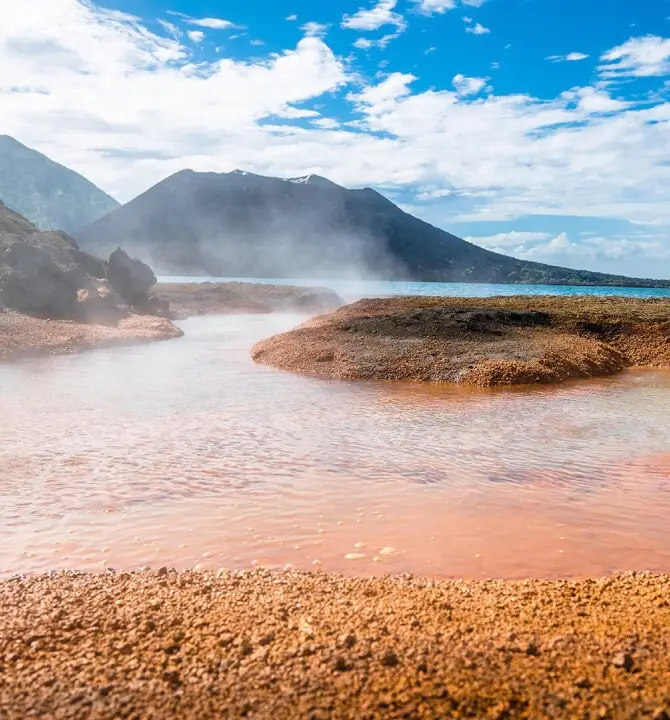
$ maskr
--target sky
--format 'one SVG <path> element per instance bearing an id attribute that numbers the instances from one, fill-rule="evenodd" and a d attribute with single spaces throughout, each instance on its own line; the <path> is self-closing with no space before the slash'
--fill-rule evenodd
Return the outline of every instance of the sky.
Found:
<path id="1" fill-rule="evenodd" d="M 574 267 L 659 278 L 670 278 L 670 0 L 330 0 L 316 3 L 311 0 L 107 0 L 104 6 L 91 0 L 0 0 L 0 134 L 7 134 L 79 172 L 124 203 L 179 169 L 226 172 L 238 169 L 285 178 L 317 173 L 348 187 L 374 187 L 410 213 L 482 246 L 521 258 Z"/>

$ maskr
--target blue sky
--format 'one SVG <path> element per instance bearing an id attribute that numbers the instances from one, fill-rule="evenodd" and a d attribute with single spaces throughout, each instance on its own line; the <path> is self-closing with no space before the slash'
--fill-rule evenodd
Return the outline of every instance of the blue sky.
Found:
<path id="1" fill-rule="evenodd" d="M 238 168 L 284 177 L 316 172 L 348 186 L 374 186 L 412 213 L 483 246 L 528 259 L 635 275 L 670 277 L 670 0 L 333 0 L 323 4 L 298 0 L 259 0 L 254 3 L 202 0 L 109 0 L 104 5 L 84 0 L 36 0 L 22 7 L 9 0 L 0 0 L 4 20 L 0 32 L 0 130 L 81 172 L 123 202 L 182 167 L 223 172 Z"/>

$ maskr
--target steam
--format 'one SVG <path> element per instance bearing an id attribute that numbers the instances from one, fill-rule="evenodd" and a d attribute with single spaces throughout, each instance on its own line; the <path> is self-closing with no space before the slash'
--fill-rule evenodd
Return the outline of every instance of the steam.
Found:
<path id="1" fill-rule="evenodd" d="M 371 281 L 408 278 L 408 270 L 392 255 L 381 229 L 388 201 L 373 190 L 347 190 L 315 175 L 295 182 L 237 172 L 224 175 L 183 171 L 167 179 L 124 207 L 85 230 L 82 237 L 86 246 L 106 251 L 108 244 L 121 242 L 130 254 L 150 264 L 158 276 L 185 276 L 245 279 L 290 279 L 305 284 L 347 287 L 347 299 L 360 295 L 365 284 Z"/>

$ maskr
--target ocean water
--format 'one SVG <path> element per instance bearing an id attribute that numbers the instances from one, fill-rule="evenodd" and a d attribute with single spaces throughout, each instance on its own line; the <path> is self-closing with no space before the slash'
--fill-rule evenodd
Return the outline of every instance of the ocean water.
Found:
<path id="1" fill-rule="evenodd" d="M 225 278 L 177 276 L 161 276 L 159 282 L 229 282 L 233 281 L 269 284 L 326 287 L 333 289 L 350 302 L 364 297 L 417 296 L 489 297 L 496 296 L 527 295 L 559 295 L 568 296 L 577 295 L 655 298 L 670 298 L 670 288 L 629 288 L 623 287 L 527 285 L 467 283 L 445 283 L 399 282 L 355 280 L 325 280 L 233 278 Z"/>
<path id="2" fill-rule="evenodd" d="M 0 575 L 68 568 L 90 570 L 139 568 L 147 565 L 208 568 L 293 567 L 366 575 L 410 571 L 436 577 L 569 577 L 604 574 L 617 570 L 670 570 L 670 370 L 635 370 L 605 379 L 550 387 L 492 391 L 410 383 L 329 381 L 292 375 L 254 364 L 247 353 L 255 341 L 294 326 L 302 319 L 292 315 L 195 317 L 183 322 L 185 337 L 173 341 L 0 365 Z"/>

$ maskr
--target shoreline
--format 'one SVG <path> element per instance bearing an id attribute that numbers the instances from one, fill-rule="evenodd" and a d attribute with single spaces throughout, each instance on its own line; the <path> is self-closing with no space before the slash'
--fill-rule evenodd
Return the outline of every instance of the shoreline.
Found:
<path id="1" fill-rule="evenodd" d="M 146 343 L 179 338 L 185 333 L 169 319 L 149 314 L 131 314 L 114 324 L 101 324 L 36 317 L 0 308 L 0 362 L 15 362 L 28 358 L 79 353 L 94 349 Z M 234 283 L 166 284 L 155 286 L 155 292 L 159 300 L 172 303 L 174 320 L 185 320 L 192 316 L 215 314 L 294 312 L 304 314 L 314 314 L 333 309 L 345 303 L 334 292 L 324 288 L 261 285 Z"/>
<path id="2" fill-rule="evenodd" d="M 169 320 L 153 316 L 139 315 L 131 315 L 118 321 L 116 325 L 105 325 L 84 323 L 68 320 L 44 319 L 7 311 L 0 314 L 0 362 L 18 362 L 30 358 L 77 354 L 95 349 L 134 345 L 167 340 L 182 337 L 184 332 Z"/>
<path id="3" fill-rule="evenodd" d="M 0 581 L 0 600 L 6 610 L 0 621 L 1 708 L 8 719 L 42 714 L 70 718 L 127 716 L 288 718 L 465 717 L 490 718 L 569 717 L 668 719 L 670 711 L 670 602 L 670 576 L 636 573 L 579 581 L 432 581 L 408 575 L 367 579 L 301 572 L 179 572 L 162 569 L 133 573 L 58 573 Z"/>
<path id="4" fill-rule="evenodd" d="M 159 299 L 170 303 L 173 312 L 178 319 L 184 319 L 192 315 L 246 313 L 269 314 L 280 312 L 293 312 L 313 315 L 328 312 L 344 305 L 345 301 L 332 290 L 324 287 L 308 286 L 276 285 L 261 283 L 232 281 L 224 282 L 158 283 L 153 290 Z"/>

